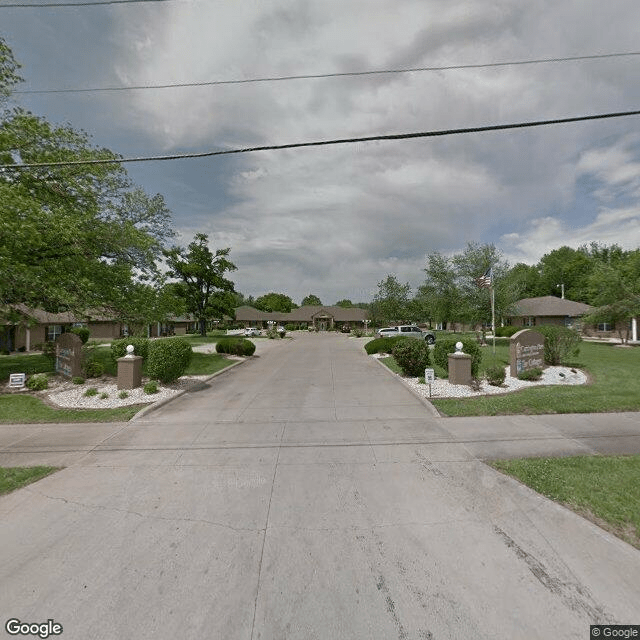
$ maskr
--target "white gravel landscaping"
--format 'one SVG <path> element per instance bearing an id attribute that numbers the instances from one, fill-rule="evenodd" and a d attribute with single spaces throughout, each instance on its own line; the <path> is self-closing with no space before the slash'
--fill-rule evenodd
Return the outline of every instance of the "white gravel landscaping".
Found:
<path id="1" fill-rule="evenodd" d="M 478 392 L 469 386 L 451 384 L 445 379 L 436 378 L 431 387 L 431 398 L 445 398 L 468 397 L 508 393 L 535 386 L 552 385 L 577 385 L 586 384 L 588 379 L 585 373 L 577 369 L 560 366 L 551 366 L 544 369 L 540 381 L 524 381 L 510 376 L 509 367 L 505 367 L 506 375 L 504 384 L 498 387 L 488 384 L 486 380 L 482 380 Z M 403 381 L 418 393 L 429 399 L 429 385 L 420 383 L 418 378 L 408 378 L 402 377 Z M 388 357 L 388 354 L 372 354 L 378 359 Z"/>

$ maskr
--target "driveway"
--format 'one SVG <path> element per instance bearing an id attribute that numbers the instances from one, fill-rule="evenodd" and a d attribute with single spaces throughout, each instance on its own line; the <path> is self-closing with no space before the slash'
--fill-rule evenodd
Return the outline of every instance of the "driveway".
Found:
<path id="1" fill-rule="evenodd" d="M 0 426 L 0 465 L 41 463 L 69 465 L 63 471 L 0 499 L 0 609 L 6 618 L 37 623 L 51 619 L 63 625 L 63 638 L 307 639 L 588 638 L 590 623 L 638 623 L 640 552 L 583 519 L 486 466 L 479 458 L 554 452 L 572 454 L 634 446 L 640 441 L 638 414 L 599 416 L 515 417 L 491 419 L 441 419 L 360 349 L 361 341 L 334 334 L 298 334 L 255 358 L 137 421 L 125 424 Z"/>

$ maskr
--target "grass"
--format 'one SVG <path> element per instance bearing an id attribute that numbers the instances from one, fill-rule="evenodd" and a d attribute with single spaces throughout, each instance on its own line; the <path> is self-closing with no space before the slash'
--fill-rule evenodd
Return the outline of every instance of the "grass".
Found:
<path id="1" fill-rule="evenodd" d="M 27 395 L 1 395 L 0 400 L 0 424 L 62 423 L 103 422 L 112 422 L 127 421 L 140 410 L 141 406 L 131 406 L 109 409 L 59 409 L 51 407 L 38 398 Z"/>
<path id="2" fill-rule="evenodd" d="M 60 469 L 59 467 L 37 466 L 35 467 L 26 467 L 6 468 L 0 467 L 0 496 L 32 483 Z"/>
<path id="3" fill-rule="evenodd" d="M 516 478 L 539 493 L 564 505 L 640 549 L 640 456 L 594 456 L 585 457 L 524 459 L 492 462 L 493 467 Z"/>
<path id="4" fill-rule="evenodd" d="M 590 384 L 577 386 L 541 386 L 507 394 L 453 399 L 432 399 L 431 401 L 442 415 L 458 416 L 569 413 L 640 411 L 640 379 L 637 374 L 640 369 L 640 349 L 615 347 L 609 344 L 582 342 L 579 356 L 569 365 L 586 371 L 590 376 Z M 498 364 L 506 366 L 509 362 L 508 342 L 497 340 L 495 357 L 491 346 L 483 347 L 483 360 L 480 367 L 480 375 L 488 367 Z M 446 378 L 446 373 L 435 366 L 437 377 Z M 388 359 L 382 359 L 388 365 Z"/>
<path id="5" fill-rule="evenodd" d="M 41 354 L 13 354 L 8 356 L 0 356 L 0 380 L 8 379 L 11 373 L 25 373 L 29 375 L 36 373 L 46 373 L 54 371 L 54 364 L 53 360 Z"/>
<path id="6" fill-rule="evenodd" d="M 207 354 L 194 352 L 189 366 L 184 375 L 210 375 L 219 371 L 231 365 L 234 361 L 230 360 L 219 354 Z"/>

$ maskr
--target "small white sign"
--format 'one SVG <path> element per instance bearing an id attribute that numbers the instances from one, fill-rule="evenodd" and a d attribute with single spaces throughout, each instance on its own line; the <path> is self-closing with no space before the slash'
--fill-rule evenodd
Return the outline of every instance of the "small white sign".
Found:
<path id="1" fill-rule="evenodd" d="M 17 373 L 15 374 L 10 374 L 9 387 L 14 388 L 20 388 L 25 386 L 26 378 L 26 373 Z"/>
<path id="2" fill-rule="evenodd" d="M 430 384 L 434 382 L 435 378 L 435 376 L 434 369 L 427 368 L 426 370 L 425 368 L 425 384 Z"/>

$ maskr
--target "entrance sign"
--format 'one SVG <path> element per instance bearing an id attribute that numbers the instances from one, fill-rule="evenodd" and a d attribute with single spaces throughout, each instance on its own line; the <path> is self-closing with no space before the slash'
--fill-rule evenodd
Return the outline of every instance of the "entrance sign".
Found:
<path id="1" fill-rule="evenodd" d="M 14 374 L 10 374 L 9 387 L 12 388 L 22 388 L 25 386 L 26 378 L 26 373 L 16 373 Z"/>
<path id="2" fill-rule="evenodd" d="M 533 330 L 524 329 L 514 334 L 510 340 L 510 375 L 515 378 L 521 373 L 528 370 L 536 368 L 544 369 L 544 347 L 545 337 L 540 333 Z"/>
<path id="3" fill-rule="evenodd" d="M 56 350 L 55 371 L 69 378 L 81 376 L 82 372 L 82 341 L 78 335 L 71 333 L 62 333 L 56 340 Z"/>

